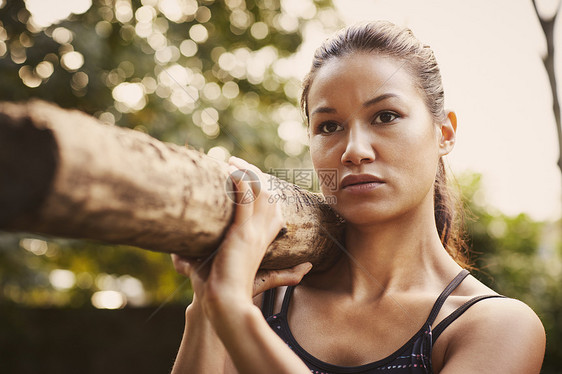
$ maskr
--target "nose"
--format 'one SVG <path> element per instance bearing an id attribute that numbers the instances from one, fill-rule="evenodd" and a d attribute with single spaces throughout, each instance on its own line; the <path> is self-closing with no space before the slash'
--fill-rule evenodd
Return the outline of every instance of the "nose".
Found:
<path id="1" fill-rule="evenodd" d="M 347 136 L 346 148 L 342 155 L 341 160 L 342 164 L 347 165 L 359 165 L 362 163 L 369 163 L 375 161 L 375 152 L 371 143 L 370 134 L 359 126 L 355 126 L 350 124 Z"/>

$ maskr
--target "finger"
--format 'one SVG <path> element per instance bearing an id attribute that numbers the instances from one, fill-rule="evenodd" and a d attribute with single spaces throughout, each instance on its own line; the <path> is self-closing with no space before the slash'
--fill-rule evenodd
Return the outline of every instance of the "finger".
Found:
<path id="1" fill-rule="evenodd" d="M 257 166 L 253 165 L 242 159 L 232 156 L 231 156 L 229 160 L 229 164 L 232 165 L 241 170 L 243 170 L 247 173 L 245 180 L 249 181 L 250 186 L 255 196 L 257 198 L 261 191 L 266 185 L 267 181 L 266 176 Z"/>
<path id="2" fill-rule="evenodd" d="M 269 244 L 279 237 L 287 233 L 287 223 L 283 211 L 282 202 L 275 199 L 274 197 L 268 196 L 267 192 L 262 192 L 262 196 L 255 202 L 254 213 L 258 221 L 268 222 L 267 226 L 264 229 L 266 243 Z"/>
<path id="3" fill-rule="evenodd" d="M 279 205 L 278 191 L 275 191 L 274 185 L 273 176 L 262 172 L 259 168 L 237 157 L 231 156 L 229 160 L 229 164 L 248 172 L 246 180 L 250 181 L 250 186 L 254 195 L 255 204 L 260 206 L 258 208 L 254 207 L 254 211 L 259 210 L 265 212 L 267 212 L 267 208 L 272 209 L 275 204 L 278 207 L 274 208 L 278 210 L 277 214 L 282 218 L 280 203 Z M 266 209 L 260 209 L 264 206 Z"/>
<path id="4" fill-rule="evenodd" d="M 236 211 L 234 221 L 237 224 L 241 224 L 247 221 L 254 213 L 255 207 L 254 202 L 257 198 L 256 194 L 251 185 L 256 176 L 251 176 L 246 173 L 248 171 L 238 169 L 232 165 L 228 168 L 231 172 L 230 175 L 234 185 L 235 193 Z"/>
<path id="5" fill-rule="evenodd" d="M 185 276 L 192 279 L 196 276 L 203 278 L 205 278 L 209 270 L 210 264 L 209 266 L 210 261 L 200 258 L 190 258 L 184 257 L 180 255 L 175 254 L 171 254 L 172 261 L 176 272 Z"/>
<path id="6" fill-rule="evenodd" d="M 230 156 L 229 163 L 241 169 L 247 169 L 256 174 L 260 182 L 260 186 L 261 188 L 259 192 L 268 192 L 270 196 L 274 194 L 274 190 L 284 190 L 280 183 L 282 183 L 285 181 L 278 180 L 273 176 L 269 174 L 263 172 L 255 165 L 251 164 L 244 160 L 234 156 Z"/>
<path id="7" fill-rule="evenodd" d="M 248 188 L 253 195 L 249 197 L 253 197 L 258 195 L 254 193 L 255 183 L 257 186 L 257 191 L 259 191 L 259 184 L 258 178 L 254 173 L 247 169 L 241 169 L 233 165 L 229 165 L 228 169 L 230 174 L 229 174 L 232 181 L 237 192 L 246 192 Z M 242 195 L 238 193 L 236 201 L 239 204 L 248 203 L 246 202 L 251 202 L 255 199 L 246 200 L 248 199 L 241 199 Z"/>
<path id="8" fill-rule="evenodd" d="M 240 158 L 233 156 L 232 155 L 229 159 L 229 164 L 231 164 L 235 166 L 240 169 L 248 169 L 256 173 L 257 174 L 261 173 L 261 170 L 256 166 Z"/>
<path id="9" fill-rule="evenodd" d="M 171 256 L 175 271 L 180 274 L 184 275 L 188 277 L 191 273 L 192 267 L 190 261 L 185 258 L 179 255 L 175 254 L 171 254 Z"/>
<path id="10" fill-rule="evenodd" d="M 305 262 L 288 269 L 278 270 L 260 270 L 257 274 L 254 283 L 254 296 L 259 294 L 269 289 L 284 286 L 290 286 L 297 285 L 308 272 L 312 269 L 312 264 L 309 262 Z"/>

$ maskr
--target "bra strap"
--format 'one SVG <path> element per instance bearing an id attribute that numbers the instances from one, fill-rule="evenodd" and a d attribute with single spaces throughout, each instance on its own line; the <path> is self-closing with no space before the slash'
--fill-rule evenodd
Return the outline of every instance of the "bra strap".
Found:
<path id="1" fill-rule="evenodd" d="M 295 286 L 288 286 L 285 293 L 282 304 L 281 313 L 281 314 L 286 316 L 288 312 L 289 304 L 291 298 L 294 290 Z"/>
<path id="2" fill-rule="evenodd" d="M 470 273 L 465 269 L 463 269 L 447 286 L 439 296 L 436 301 L 427 320 L 426 324 L 432 325 L 436 318 L 440 310 L 446 299 Z M 281 313 L 286 315 L 288 310 L 290 300 L 294 290 L 294 286 L 288 286 L 285 293 L 282 304 Z M 265 302 L 265 295 L 264 300 Z"/>
<path id="3" fill-rule="evenodd" d="M 465 269 L 463 269 L 447 286 L 442 292 L 437 299 L 435 303 L 426 322 L 427 325 L 431 326 L 435 320 L 446 299 L 460 284 L 470 273 Z"/>
<path id="4" fill-rule="evenodd" d="M 432 330 L 433 344 L 443 331 L 447 327 L 466 311 L 469 308 L 476 303 L 483 300 L 491 298 L 507 298 L 502 295 L 483 295 L 472 298 L 445 318 Z"/>
<path id="5" fill-rule="evenodd" d="M 262 313 L 265 318 L 267 318 L 273 315 L 274 306 L 276 290 L 275 288 L 267 290 L 263 293 L 262 308 L 261 306 Z"/>

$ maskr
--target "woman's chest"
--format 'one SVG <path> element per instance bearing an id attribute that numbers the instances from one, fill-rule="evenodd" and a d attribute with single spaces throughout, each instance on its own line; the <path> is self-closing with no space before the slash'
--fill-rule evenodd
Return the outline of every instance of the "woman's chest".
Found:
<path id="1" fill-rule="evenodd" d="M 384 359 L 400 350 L 420 331 L 427 317 L 410 313 L 399 305 L 369 305 L 355 306 L 339 305 L 335 303 L 320 305 L 315 304 L 312 299 L 300 308 L 291 308 L 287 318 L 288 327 L 297 344 L 305 351 L 322 361 L 339 366 L 359 366 Z"/>

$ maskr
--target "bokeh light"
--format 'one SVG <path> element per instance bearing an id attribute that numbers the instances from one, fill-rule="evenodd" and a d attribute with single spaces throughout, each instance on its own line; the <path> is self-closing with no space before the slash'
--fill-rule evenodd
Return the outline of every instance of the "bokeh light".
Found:
<path id="1" fill-rule="evenodd" d="M 84 62 L 84 56 L 79 52 L 75 51 L 71 51 L 66 53 L 61 56 L 61 64 L 66 70 L 71 71 L 75 71 L 79 69 L 83 66 Z"/>
<path id="2" fill-rule="evenodd" d="M 94 293 L 91 298 L 91 302 L 94 307 L 100 309 L 120 309 L 124 307 L 127 302 L 125 296 L 121 292 L 108 290 L 110 291 L 99 291 Z"/>
<path id="3" fill-rule="evenodd" d="M 213 82 L 208 82 L 203 88 L 203 94 L 206 99 L 211 101 L 215 101 L 216 100 L 220 97 L 221 93 L 221 89 L 219 85 L 217 83 Z"/>
<path id="4" fill-rule="evenodd" d="M 20 240 L 19 245 L 26 250 L 38 256 L 47 254 L 48 249 L 48 245 L 46 241 L 38 239 L 30 238 L 25 238 Z"/>
<path id="5" fill-rule="evenodd" d="M 146 104 L 146 100 L 144 91 L 144 87 L 139 83 L 133 83 L 123 82 L 118 85 L 113 89 L 112 93 L 113 97 L 118 103 L 123 105 L 116 107 L 121 111 L 125 112 L 141 110 Z"/>
<path id="6" fill-rule="evenodd" d="M 225 82 L 222 88 L 222 95 L 228 99 L 232 99 L 236 98 L 239 94 L 240 91 L 237 83 L 233 81 Z"/>
<path id="7" fill-rule="evenodd" d="M 221 146 L 217 146 L 210 148 L 207 153 L 207 155 L 217 160 L 221 161 L 226 162 L 230 156 L 230 153 L 225 147 Z"/>
<path id="8" fill-rule="evenodd" d="M 189 35 L 192 40 L 199 44 L 203 43 L 208 39 L 209 35 L 207 30 L 204 25 L 198 24 L 194 24 L 189 30 Z"/>
<path id="9" fill-rule="evenodd" d="M 54 68 L 53 64 L 49 61 L 42 61 L 36 66 L 35 71 L 35 72 L 40 78 L 45 79 L 49 78 L 53 73 L 54 72 Z"/>
<path id="10" fill-rule="evenodd" d="M 125 23 L 129 22 L 133 17 L 133 12 L 130 0 L 117 0 L 115 4 L 115 18 L 120 22 L 124 24 Z"/>
<path id="11" fill-rule="evenodd" d="M 49 276 L 49 280 L 51 284 L 54 288 L 58 290 L 65 291 L 70 289 L 75 286 L 76 280 L 76 276 L 72 271 L 63 269 L 55 269 L 50 272 Z"/>
<path id="12" fill-rule="evenodd" d="M 266 23 L 262 22 L 255 22 L 251 27 L 250 32 L 252 36 L 256 39 L 260 40 L 266 38 L 269 33 L 269 29 Z"/>
<path id="13" fill-rule="evenodd" d="M 110 22 L 106 21 L 99 21 L 95 26 L 95 31 L 97 35 L 103 38 L 106 38 L 110 36 L 113 30 L 113 27 Z"/>
<path id="14" fill-rule="evenodd" d="M 170 20 L 177 23 L 187 20 L 187 16 L 193 16 L 196 12 L 198 8 L 197 1 L 193 0 L 186 0 L 182 1 L 176 0 L 158 0 L 158 6 L 159 10 Z"/>
<path id="15" fill-rule="evenodd" d="M 180 45 L 180 51 L 183 55 L 187 57 L 191 57 L 193 56 L 197 53 L 198 49 L 197 45 L 193 40 L 187 39 L 183 41 L 182 41 Z"/>
<path id="16" fill-rule="evenodd" d="M 53 40 L 60 44 L 66 44 L 71 43 L 73 39 L 73 35 L 71 31 L 66 28 L 62 27 L 58 27 L 53 30 L 51 35 L 52 35 Z"/>
<path id="17" fill-rule="evenodd" d="M 132 276 L 128 275 L 123 275 L 118 278 L 118 282 L 119 290 L 125 295 L 126 299 L 128 305 L 137 306 L 142 306 L 146 304 L 147 299 L 145 291 L 142 282 L 138 279 Z"/>
<path id="18" fill-rule="evenodd" d="M 195 18 L 199 23 L 204 23 L 208 22 L 211 18 L 212 14 L 210 9 L 204 6 L 200 6 L 197 10 Z"/>
<path id="19" fill-rule="evenodd" d="M 85 12 L 90 8 L 92 4 L 91 0 L 74 0 L 70 1 L 64 0 L 25 0 L 26 7 L 32 15 L 32 22 L 39 27 L 44 28 L 68 18 L 72 14 L 81 14 Z"/>
<path id="20" fill-rule="evenodd" d="M 71 88 L 75 91 L 80 91 L 84 90 L 87 86 L 89 82 L 89 78 L 87 74 L 83 72 L 78 72 L 74 74 L 73 75 L 71 79 Z"/>
<path id="21" fill-rule="evenodd" d="M 17 41 L 13 41 L 10 45 L 10 52 L 12 61 L 16 64 L 23 64 L 27 60 L 27 56 L 26 49 L 22 47 L 20 43 Z"/>
<path id="22" fill-rule="evenodd" d="M 22 81 L 27 87 L 31 88 L 35 88 L 39 86 L 42 82 L 42 79 L 37 75 L 36 74 L 31 66 L 27 65 L 20 67 L 18 74 Z"/>
<path id="23" fill-rule="evenodd" d="M 153 21 L 156 17 L 157 13 L 155 8 L 149 5 L 144 5 L 137 9 L 135 13 L 135 17 L 138 22 L 145 23 L 149 23 Z"/>

